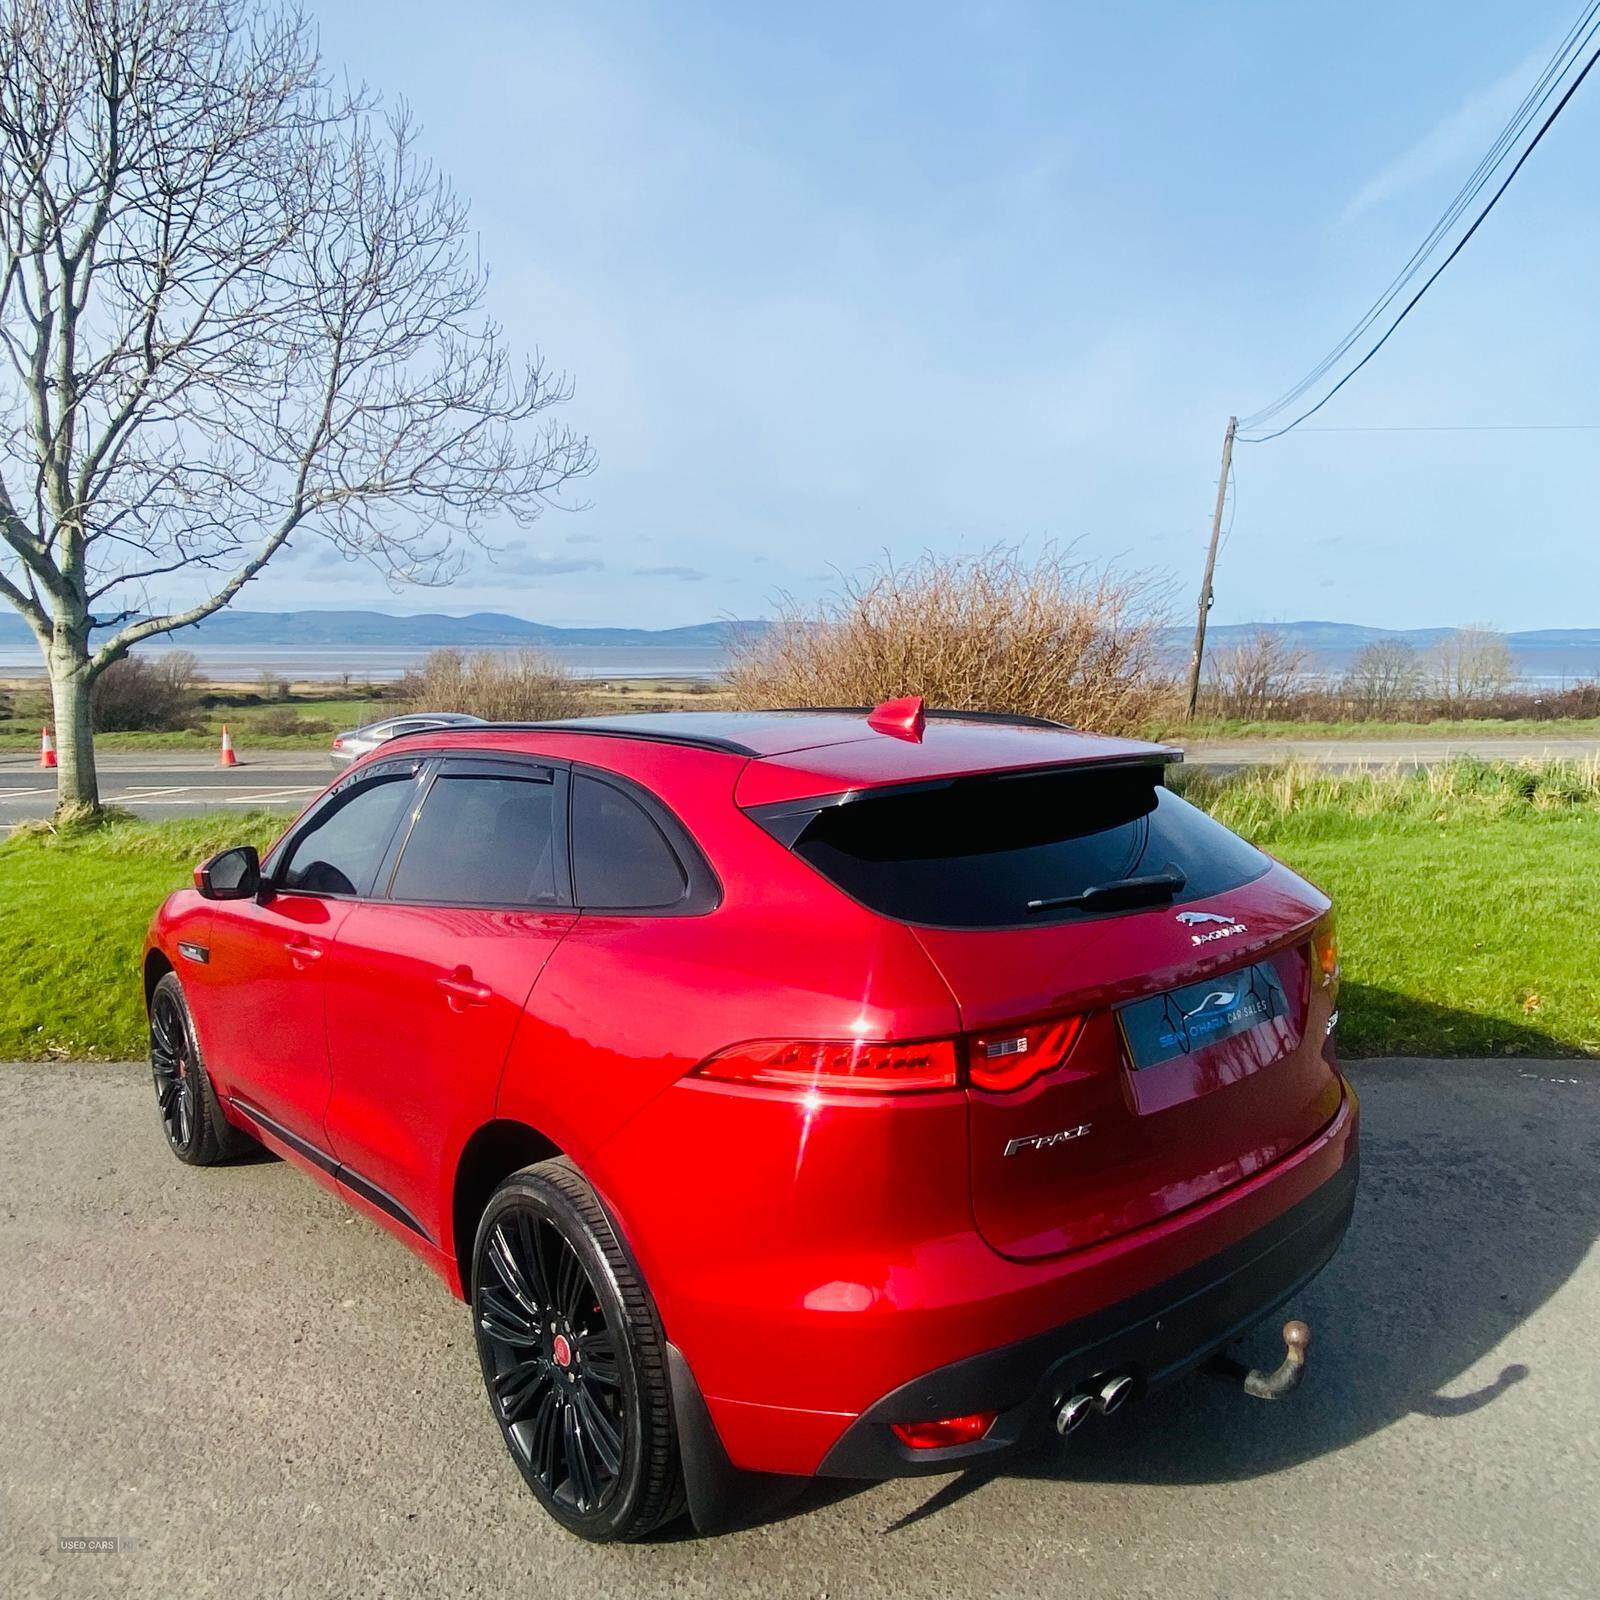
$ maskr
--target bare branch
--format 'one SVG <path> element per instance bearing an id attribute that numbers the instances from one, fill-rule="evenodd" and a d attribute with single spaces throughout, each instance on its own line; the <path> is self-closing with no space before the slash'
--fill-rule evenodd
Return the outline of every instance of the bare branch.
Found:
<path id="1" fill-rule="evenodd" d="M 0 0 L 0 547 L 22 564 L 0 595 L 48 631 L 59 671 L 85 681 L 141 640 L 194 623 L 228 603 L 294 535 L 319 537 L 398 582 L 446 582 L 494 526 L 525 526 L 593 467 L 589 441 L 556 418 L 572 386 L 538 356 L 518 362 L 485 309 L 486 280 L 461 199 L 418 152 L 410 117 L 325 72 L 306 19 L 267 0 Z M 92 605 L 114 591 L 117 634 L 91 651 Z M 229 573 L 196 603 L 195 575 Z M 173 585 L 170 599 L 147 593 L 156 582 Z"/>

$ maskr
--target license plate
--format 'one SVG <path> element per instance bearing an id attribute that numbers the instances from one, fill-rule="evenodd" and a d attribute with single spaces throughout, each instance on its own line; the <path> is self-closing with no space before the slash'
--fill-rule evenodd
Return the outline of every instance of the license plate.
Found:
<path id="1" fill-rule="evenodd" d="M 1149 1068 L 1228 1039 L 1285 1016 L 1289 1007 L 1282 983 L 1271 963 L 1260 963 L 1199 983 L 1179 988 L 1119 1008 L 1119 1016 L 1134 1069 Z"/>

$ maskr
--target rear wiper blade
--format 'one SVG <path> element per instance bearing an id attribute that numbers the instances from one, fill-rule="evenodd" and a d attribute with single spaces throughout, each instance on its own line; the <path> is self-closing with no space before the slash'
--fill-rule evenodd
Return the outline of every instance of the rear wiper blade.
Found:
<path id="1" fill-rule="evenodd" d="M 1092 886 L 1077 894 L 1031 900 L 1026 904 L 1029 912 L 1074 908 L 1092 911 L 1171 901 L 1186 885 L 1186 876 L 1179 868 L 1169 865 L 1159 873 L 1125 878 Z"/>

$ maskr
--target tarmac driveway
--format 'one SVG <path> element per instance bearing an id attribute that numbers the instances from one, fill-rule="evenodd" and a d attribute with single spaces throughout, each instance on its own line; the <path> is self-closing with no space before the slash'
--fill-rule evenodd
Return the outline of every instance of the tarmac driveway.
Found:
<path id="1" fill-rule="evenodd" d="M 786 1519 L 724 1538 L 597 1550 L 562 1535 L 529 1502 L 486 1414 L 465 1313 L 405 1251 L 286 1165 L 269 1159 L 211 1171 L 182 1168 L 163 1148 L 143 1069 L 55 1065 L 0 1067 L 0 1595 L 157 1596 L 700 1596 L 1275 1595 L 1593 1596 L 1600 1581 L 1600 1268 L 1592 1249 L 1600 1216 L 1600 1066 L 1508 1061 L 1359 1064 L 1366 1144 L 1362 1199 L 1344 1253 L 1294 1307 L 1316 1334 L 1306 1385 L 1282 1404 L 1251 1402 L 1216 1380 L 1196 1379 L 1076 1433 L 1064 1453 L 1005 1475 L 819 1487 Z M 74 1535 L 122 1540 L 109 1554 L 60 1549 Z M 1275 1353 L 1270 1333 L 1252 1345 L 1258 1360 Z"/>

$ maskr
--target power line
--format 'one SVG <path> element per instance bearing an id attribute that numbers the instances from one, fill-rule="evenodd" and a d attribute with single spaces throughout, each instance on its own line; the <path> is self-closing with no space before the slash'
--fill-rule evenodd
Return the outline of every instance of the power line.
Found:
<path id="1" fill-rule="evenodd" d="M 1369 351 L 1320 400 L 1283 427 L 1250 437 L 1240 433 L 1241 442 L 1262 443 L 1288 432 L 1326 405 L 1379 351 L 1478 230 L 1600 58 L 1599 49 L 1585 63 L 1472 224 Z M 1248 421 L 1255 427 L 1293 402 L 1319 379 L 1398 294 L 1460 213 L 1463 195 L 1468 202 L 1481 191 L 1509 148 L 1505 143 L 1509 131 L 1515 128 L 1512 139 L 1521 132 L 1515 116 L 1431 234 L 1374 308 L 1330 356 L 1287 395 Z M 1571 60 L 1554 69 L 1568 51 L 1568 44 L 1586 28 L 1580 48 L 1586 48 L 1600 29 L 1600 0 L 1593 0 L 1522 105 L 1538 110 L 1547 102 Z"/>
<path id="2" fill-rule="evenodd" d="M 1556 50 L 1501 132 L 1423 240 L 1382 294 L 1330 352 L 1301 381 L 1265 409 L 1242 420 L 1241 429 L 1255 429 L 1296 400 L 1326 374 L 1395 299 L 1481 191 L 1503 159 L 1544 104 L 1576 54 L 1580 53 L 1593 35 L 1596 16 L 1600 11 L 1600 0 L 1591 0 Z M 1589 33 L 1575 44 L 1587 27 Z"/>
<path id="3" fill-rule="evenodd" d="M 1251 443 L 1267 442 L 1291 430 L 1321 409 L 1376 356 L 1440 276 L 1457 257 L 1501 199 L 1521 169 L 1600 58 L 1600 50 L 1589 59 L 1521 155 L 1484 209 L 1446 257 L 1427 279 L 1372 349 L 1334 385 L 1322 399 L 1283 427 L 1243 441 Z"/>
<path id="4" fill-rule="evenodd" d="M 1344 354 L 1396 298 L 1467 209 L 1544 104 L 1571 63 L 1594 36 L 1600 0 L 1591 0 L 1499 135 L 1422 242 L 1376 302 L 1323 360 L 1305 377 L 1270 406 L 1245 419 L 1241 426 L 1247 430 L 1257 428 L 1309 390 Z"/>

